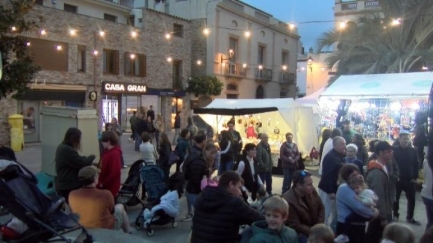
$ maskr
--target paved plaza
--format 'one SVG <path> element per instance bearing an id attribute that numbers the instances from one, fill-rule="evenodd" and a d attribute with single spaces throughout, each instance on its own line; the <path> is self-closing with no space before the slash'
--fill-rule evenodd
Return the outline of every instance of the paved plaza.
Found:
<path id="1" fill-rule="evenodd" d="M 186 242 L 186 240 L 191 228 L 191 222 L 179 222 L 177 228 L 172 228 L 171 223 L 164 226 L 154 226 L 154 236 L 148 237 L 145 231 L 137 231 L 132 235 L 127 235 L 120 232 L 115 232 L 107 230 L 93 230 L 91 231 L 95 238 L 99 242 L 167 242 Z M 38 173 L 41 167 L 41 148 L 40 144 L 30 144 L 21 152 L 17 153 L 17 159 L 33 172 Z M 417 194 L 416 201 L 415 218 L 421 222 L 421 226 L 409 225 L 415 232 L 418 240 L 423 233 L 427 222 L 424 205 L 418 192 Z M 122 135 L 122 145 L 125 161 L 128 166 L 139 158 L 139 153 L 134 150 L 134 144 L 128 142 L 128 134 Z M 282 176 L 273 176 L 273 193 L 281 193 Z M 133 224 L 141 208 L 140 206 L 128 208 L 129 221 Z M 178 219 L 183 218 L 186 214 L 186 200 L 183 196 L 180 201 L 180 213 Z M 313 173 L 313 180 L 316 187 L 319 181 L 317 174 L 317 167 L 311 167 L 307 166 L 307 170 Z M 406 215 L 406 200 L 403 195 L 400 201 L 400 215 Z M 122 169 L 122 182 L 126 179 L 129 168 Z M 0 223 L 4 222 L 11 216 L 0 217 Z"/>

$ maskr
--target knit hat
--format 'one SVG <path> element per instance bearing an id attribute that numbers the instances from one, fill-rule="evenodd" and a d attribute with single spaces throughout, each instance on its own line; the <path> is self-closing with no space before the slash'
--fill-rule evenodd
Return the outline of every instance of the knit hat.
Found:
<path id="1" fill-rule="evenodd" d="M 89 179 L 94 178 L 94 176 L 98 173 L 100 173 L 100 169 L 95 166 L 86 166 L 79 170 L 78 177 L 79 180 L 84 181 Z"/>

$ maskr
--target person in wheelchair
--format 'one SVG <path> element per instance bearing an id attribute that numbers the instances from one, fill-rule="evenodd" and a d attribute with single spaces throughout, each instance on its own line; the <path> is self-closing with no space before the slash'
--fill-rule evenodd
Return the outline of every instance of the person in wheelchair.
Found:
<path id="1" fill-rule="evenodd" d="M 130 233 L 129 222 L 126 212 L 123 205 L 114 203 L 114 198 L 110 191 L 107 190 L 97 189 L 96 186 L 98 179 L 98 174 L 100 171 L 96 166 L 87 166 L 79 170 L 78 177 L 82 184 L 81 188 L 71 192 L 69 196 L 69 203 L 72 211 L 80 216 L 80 224 L 87 228 L 102 228 L 118 230 L 121 228 L 125 233 Z"/>

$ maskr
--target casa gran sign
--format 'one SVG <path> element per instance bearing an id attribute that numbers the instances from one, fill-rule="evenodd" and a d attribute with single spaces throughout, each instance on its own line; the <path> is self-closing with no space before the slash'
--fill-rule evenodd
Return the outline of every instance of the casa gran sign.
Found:
<path id="1" fill-rule="evenodd" d="M 145 93 L 147 90 L 145 85 L 136 84 L 118 83 L 108 82 L 104 82 L 102 86 L 103 92 L 106 93 Z"/>

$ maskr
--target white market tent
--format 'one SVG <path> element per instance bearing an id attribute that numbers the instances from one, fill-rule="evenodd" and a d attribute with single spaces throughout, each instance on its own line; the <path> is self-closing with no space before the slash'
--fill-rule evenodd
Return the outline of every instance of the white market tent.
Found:
<path id="1" fill-rule="evenodd" d="M 314 122 L 313 108 L 300 105 L 292 98 L 287 98 L 283 99 L 216 99 L 206 107 L 193 109 L 195 114 L 203 114 L 200 116 L 213 127 L 217 127 L 219 122 L 218 118 L 228 120 L 233 116 L 239 117 L 254 114 L 264 124 L 260 132 L 265 132 L 272 136 L 276 127 L 280 130 L 280 136 L 284 136 L 288 132 L 292 132 L 294 136 L 294 141 L 298 146 L 301 152 L 305 155 L 309 154 L 310 150 L 316 145 L 317 138 L 316 131 L 316 125 Z M 236 128 L 241 134 L 241 136 L 245 136 L 244 127 L 236 122 Z M 219 115 L 217 119 L 214 115 Z"/>
<path id="2" fill-rule="evenodd" d="M 344 75 L 340 77 L 325 90 L 320 96 L 337 99 L 367 99 L 378 98 L 401 99 L 407 99 L 426 98 L 428 97 L 433 80 L 433 72 L 416 72 L 414 73 L 399 73 L 381 74 L 359 75 Z"/>
<path id="3" fill-rule="evenodd" d="M 319 105 L 318 100 L 321 94 L 324 92 L 325 88 L 326 87 L 324 87 L 309 95 L 295 100 L 297 103 L 305 106 L 309 106 L 313 108 L 313 112 L 316 114 L 320 113 L 319 112 Z"/>

